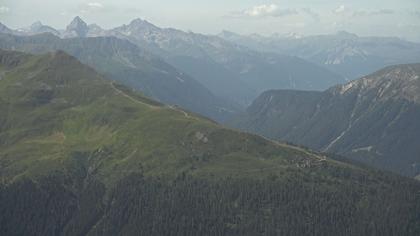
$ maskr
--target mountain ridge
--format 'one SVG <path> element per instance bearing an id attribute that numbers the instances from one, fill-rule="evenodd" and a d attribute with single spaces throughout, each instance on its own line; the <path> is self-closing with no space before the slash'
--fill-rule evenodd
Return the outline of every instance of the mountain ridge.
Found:
<path id="1" fill-rule="evenodd" d="M 416 176 L 419 172 L 419 151 L 415 141 L 419 139 L 417 133 L 420 128 L 417 121 L 420 114 L 419 94 L 420 84 L 420 64 L 403 65 L 391 66 L 370 75 L 343 85 L 335 86 L 323 92 L 299 92 L 279 90 L 263 93 L 247 110 L 243 118 L 239 117 L 230 123 L 234 126 L 279 140 L 288 141 L 323 151 L 334 152 L 361 162 L 409 176 Z"/>

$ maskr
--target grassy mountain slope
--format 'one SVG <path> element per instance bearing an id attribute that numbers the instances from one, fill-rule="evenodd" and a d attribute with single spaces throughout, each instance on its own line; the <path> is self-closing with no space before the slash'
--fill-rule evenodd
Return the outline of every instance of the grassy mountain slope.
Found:
<path id="1" fill-rule="evenodd" d="M 394 171 L 409 176 L 417 176 L 420 172 L 420 150 L 418 146 L 420 128 L 419 124 L 420 114 L 419 96 L 420 92 L 420 64 L 412 64 L 389 67 L 361 79 L 342 85 L 334 87 L 322 93 L 317 92 L 273 91 L 266 92 L 249 107 L 246 115 L 233 122 L 235 126 L 239 127 L 280 140 L 285 140 L 320 150 L 338 153 L 377 167 Z"/>
<path id="2" fill-rule="evenodd" d="M 16 68 L 4 68 L 1 82 L 2 120 L 2 156 L 6 166 L 2 172 L 3 176 L 8 177 L 16 176 L 17 172 L 28 174 L 42 172 L 45 166 L 55 167 L 63 157 L 81 159 L 86 155 L 97 151 L 101 162 L 101 175 L 109 178 L 123 170 L 129 172 L 137 170 L 139 164 L 143 166 L 145 173 L 156 174 L 177 174 L 191 169 L 193 173 L 204 173 L 211 170 L 224 172 L 224 168 L 229 168 L 229 175 L 242 172 L 243 166 L 235 166 L 236 161 L 241 161 L 259 174 L 259 168 L 265 169 L 290 164 L 307 159 L 317 161 L 320 157 L 292 147 L 277 145 L 254 136 L 225 129 L 208 120 L 178 109 L 157 103 L 132 92 L 126 88 L 103 79 L 91 69 L 81 64 L 73 58 L 62 52 L 57 52 L 42 56 L 30 56 L 19 54 L 17 65 L 10 63 Z M 4 60 L 12 53 L 2 52 Z M 21 64 L 19 57 L 29 58 Z M 9 161 L 14 163 L 10 166 L 6 165 Z M 15 159 L 16 155 L 22 158 Z"/>
<path id="3" fill-rule="evenodd" d="M 230 105 L 225 101 L 213 95 L 208 89 L 186 74 L 177 70 L 157 57 L 141 49 L 127 41 L 115 38 L 105 38 L 101 37 L 93 38 L 81 38 L 61 39 L 50 34 L 43 34 L 32 36 L 17 36 L 2 34 L 0 37 L 0 48 L 17 50 L 40 54 L 57 50 L 62 50 L 76 57 L 84 63 L 91 66 L 107 77 L 118 82 L 142 92 L 148 96 L 167 104 L 177 105 L 192 111 L 212 118 L 218 121 L 223 121 L 233 113 L 237 108 Z"/>
<path id="4" fill-rule="evenodd" d="M 411 180 L 335 161 L 308 150 L 266 140 L 257 136 L 227 129 L 205 119 L 176 108 L 162 105 L 124 87 L 104 79 L 93 70 L 61 51 L 38 56 L 0 50 L 0 170 L 1 176 L 0 193 L 1 235 L 191 235 L 233 235 L 298 234 L 335 235 L 341 232 L 349 235 L 394 233 L 414 236 L 420 231 L 418 211 L 420 207 L 419 184 Z"/>

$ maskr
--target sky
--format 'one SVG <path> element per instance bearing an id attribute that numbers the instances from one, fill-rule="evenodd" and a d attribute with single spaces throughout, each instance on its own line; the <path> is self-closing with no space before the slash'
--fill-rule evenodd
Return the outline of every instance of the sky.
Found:
<path id="1" fill-rule="evenodd" d="M 292 1 L 280 0 L 262 1 L 256 0 L 125 0 L 0 0 L 0 22 L 12 28 L 19 28 L 27 26 L 38 20 L 45 24 L 61 29 L 65 27 L 75 16 L 79 16 L 89 24 L 94 22 L 107 29 L 126 24 L 136 18 L 142 18 L 160 27 L 169 27 L 206 34 L 216 34 L 224 30 L 245 34 L 257 33 L 264 35 L 278 34 L 282 35 L 294 33 L 301 35 L 328 34 L 343 30 L 363 36 L 393 36 L 420 42 L 420 0 L 296 0 Z"/>

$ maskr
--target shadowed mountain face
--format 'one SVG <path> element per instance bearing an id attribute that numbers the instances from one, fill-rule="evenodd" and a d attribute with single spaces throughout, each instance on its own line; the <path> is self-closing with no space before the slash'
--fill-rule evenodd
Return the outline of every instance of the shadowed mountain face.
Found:
<path id="1" fill-rule="evenodd" d="M 390 65 L 406 63 L 416 63 L 420 61 L 420 44 L 406 41 L 397 38 L 377 37 L 360 37 L 354 34 L 344 32 L 340 32 L 335 35 L 327 35 L 303 37 L 278 37 L 280 36 L 265 37 L 256 35 L 248 36 L 244 36 L 225 31 L 218 35 L 226 40 L 231 41 L 258 51 L 267 52 L 278 53 L 297 56 L 333 71 L 350 80 L 355 79 Z"/>
<path id="2" fill-rule="evenodd" d="M 83 62 L 91 66 L 109 78 L 142 92 L 146 95 L 167 104 L 176 105 L 219 121 L 223 122 L 235 112 L 237 108 L 215 96 L 205 87 L 186 74 L 176 69 L 157 57 L 141 49 L 127 41 L 115 38 L 104 38 L 100 37 L 92 38 L 79 38 L 63 39 L 47 34 L 38 35 L 25 37 L 2 34 L 0 37 L 0 47 L 17 50 L 35 53 L 43 53 L 56 50 L 63 50 L 78 58 Z"/>
<path id="3" fill-rule="evenodd" d="M 315 231 L 322 235 L 334 235 L 345 231 L 352 235 L 369 234 L 384 234 L 391 231 L 401 235 L 416 235 L 420 232 L 418 211 L 420 207 L 419 184 L 415 181 L 332 160 L 314 152 L 288 145 L 269 141 L 257 136 L 226 129 L 210 121 L 176 108 L 163 105 L 101 77 L 98 73 L 61 51 L 38 56 L 6 51 L 0 51 L 0 205 L 0 234 L 5 235 L 158 235 L 221 235 L 308 234 Z"/>
<path id="4" fill-rule="evenodd" d="M 67 38 L 76 37 L 86 37 L 88 33 L 89 29 L 88 25 L 79 17 L 75 17 L 72 22 L 66 27 L 66 31 L 63 33 L 63 37 Z"/>
<path id="5" fill-rule="evenodd" d="M 247 110 L 243 117 L 239 118 L 233 122 L 235 126 L 273 138 L 287 141 L 308 146 L 318 150 L 338 153 L 364 163 L 410 176 L 420 175 L 420 148 L 418 144 L 420 140 L 420 64 L 414 64 L 388 67 L 365 77 L 347 84 L 334 87 L 324 92 L 278 91 L 269 91 L 261 95 Z"/>
<path id="6" fill-rule="evenodd" d="M 268 89 L 287 89 L 322 90 L 345 81 L 342 77 L 324 68 L 293 56 L 289 56 L 257 52 L 215 36 L 202 35 L 169 28 L 167 29 L 160 28 L 146 21 L 139 19 L 133 20 L 130 24 L 121 26 L 110 30 L 105 30 L 96 25 L 88 25 L 77 16 L 60 35 L 62 38 L 111 36 L 127 40 L 161 57 L 176 68 L 189 74 L 206 87 L 215 95 L 240 106 L 246 106 L 262 92 Z"/>

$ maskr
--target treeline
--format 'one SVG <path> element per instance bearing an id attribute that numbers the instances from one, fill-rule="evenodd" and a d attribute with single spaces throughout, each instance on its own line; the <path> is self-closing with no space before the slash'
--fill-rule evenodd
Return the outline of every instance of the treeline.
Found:
<path id="1" fill-rule="evenodd" d="M 70 178 L 54 176 L 35 181 L 28 180 L 2 186 L 0 192 L 0 220 L 1 226 L 0 235 L 420 235 L 420 189 L 418 183 L 401 178 L 389 177 L 385 175 L 379 178 L 389 178 L 386 185 L 358 176 L 348 176 L 349 173 L 337 172 L 336 175 L 359 179 L 358 184 L 316 182 L 318 177 L 304 179 L 298 174 L 284 178 L 272 177 L 264 180 L 227 178 L 222 180 L 208 180 L 183 175 L 171 181 L 134 175 L 125 178 L 114 188 L 106 193 L 103 185 L 93 180 L 76 183 Z"/>

